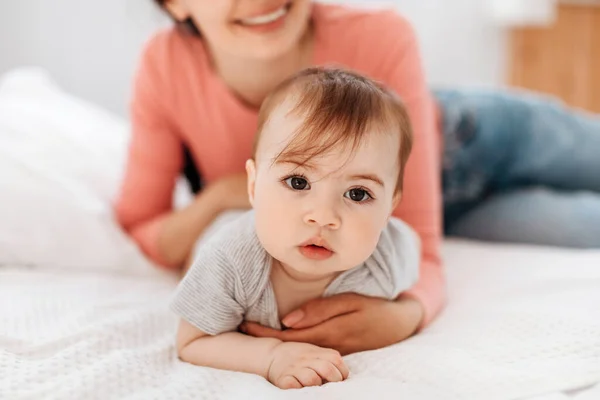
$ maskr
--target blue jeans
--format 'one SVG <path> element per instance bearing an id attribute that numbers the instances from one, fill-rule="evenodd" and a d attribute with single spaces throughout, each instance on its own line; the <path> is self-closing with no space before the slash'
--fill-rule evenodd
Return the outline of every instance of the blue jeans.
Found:
<path id="1" fill-rule="evenodd" d="M 585 248 L 600 248 L 600 116 L 569 109 L 556 99 L 523 92 L 468 90 L 438 90 L 434 92 L 442 111 L 444 143 L 443 168 L 444 225 L 446 235 L 501 242 L 515 242 Z"/>

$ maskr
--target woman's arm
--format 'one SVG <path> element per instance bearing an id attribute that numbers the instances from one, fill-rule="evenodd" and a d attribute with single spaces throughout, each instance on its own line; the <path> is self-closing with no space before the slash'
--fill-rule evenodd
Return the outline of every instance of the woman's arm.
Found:
<path id="1" fill-rule="evenodd" d="M 400 300 L 411 297 L 419 301 L 423 306 L 424 316 L 421 326 L 428 324 L 435 318 L 444 305 L 446 293 L 443 265 L 440 253 L 442 234 L 442 212 L 440 170 L 440 140 L 436 127 L 435 106 L 425 80 L 417 38 L 409 22 L 395 13 L 386 13 L 381 23 L 383 40 L 380 45 L 388 50 L 386 59 L 381 64 L 380 79 L 397 92 L 405 104 L 411 119 L 414 133 L 414 146 L 405 171 L 403 197 L 394 214 L 413 227 L 420 237 L 422 247 L 420 276 L 416 285 L 401 296 Z"/>
<path id="2" fill-rule="evenodd" d="M 124 178 L 116 204 L 115 211 L 121 225 L 152 260 L 161 265 L 172 267 L 178 264 L 172 260 L 165 258 L 159 249 L 158 242 L 159 235 L 172 209 L 172 201 L 176 180 L 183 166 L 183 143 L 176 126 L 172 120 L 169 108 L 165 102 L 168 71 L 160 56 L 164 50 L 165 40 L 163 36 L 157 34 L 147 45 L 142 55 L 135 78 L 130 112 L 131 124 L 131 135 Z"/>
<path id="3" fill-rule="evenodd" d="M 115 209 L 118 220 L 122 226 L 152 260 L 161 265 L 174 268 L 181 267 L 189 255 L 198 237 L 220 212 L 229 208 L 249 208 L 244 174 L 225 178 L 208 186 L 187 208 L 173 212 L 172 201 L 175 184 L 183 165 L 183 141 L 173 117 L 174 113 L 168 94 L 169 71 L 168 66 L 163 58 L 165 37 L 159 35 L 148 43 L 142 56 L 135 80 L 131 108 L 132 134 L 128 155 L 125 175 Z"/>
<path id="4" fill-rule="evenodd" d="M 416 331 L 423 316 L 422 306 L 417 300 L 410 298 L 394 301 L 363 296 L 352 293 L 344 293 L 339 295 L 311 300 L 295 311 L 284 318 L 293 328 L 281 331 L 262 326 L 252 322 L 244 322 L 241 327 L 243 332 L 256 337 L 280 339 L 285 342 L 303 342 L 337 350 L 343 355 L 364 351 L 377 349 L 397 343 L 409 337 Z"/>
<path id="5" fill-rule="evenodd" d="M 241 173 L 226 177 L 206 187 L 195 199 L 190 205 L 183 209 L 170 213 L 165 219 L 158 238 L 158 248 L 162 258 L 170 265 L 182 265 L 188 258 L 198 238 L 211 224 L 221 212 L 231 209 L 246 209 L 250 207 L 247 191 L 246 174 Z"/>

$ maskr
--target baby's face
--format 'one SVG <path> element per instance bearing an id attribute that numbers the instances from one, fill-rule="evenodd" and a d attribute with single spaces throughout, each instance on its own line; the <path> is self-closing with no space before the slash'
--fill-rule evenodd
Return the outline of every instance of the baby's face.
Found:
<path id="1" fill-rule="evenodd" d="M 364 262 L 372 253 L 395 205 L 395 190 L 399 169 L 399 135 L 374 133 L 370 135 L 352 157 L 349 149 L 339 146 L 301 166 L 293 162 L 272 162 L 288 143 L 302 120 L 285 114 L 289 108 L 283 105 L 273 111 L 262 132 L 255 162 L 249 161 L 247 165 L 250 198 L 255 210 L 257 234 L 262 244 L 269 254 L 302 279 L 312 280 L 329 276 L 333 273 L 348 270 Z"/>

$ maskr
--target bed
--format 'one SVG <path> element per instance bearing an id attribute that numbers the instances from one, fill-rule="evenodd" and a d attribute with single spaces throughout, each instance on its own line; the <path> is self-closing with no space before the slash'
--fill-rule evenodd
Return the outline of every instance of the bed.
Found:
<path id="1" fill-rule="evenodd" d="M 365 398 L 587 400 L 600 398 L 600 252 L 447 240 L 443 249 L 449 284 L 449 304 L 439 318 L 421 334 L 389 348 L 345 357 L 352 374 L 346 382 L 284 392 L 256 376 L 193 366 L 179 361 L 174 350 L 175 317 L 167 310 L 167 302 L 177 282 L 173 276 L 150 264 L 115 224 L 110 205 L 118 188 L 127 146 L 127 123 L 99 108 L 62 91 L 42 69 L 20 69 L 0 78 L 0 285 L 0 399 L 149 399 L 153 398 L 202 399 L 361 399 Z M 174 196 L 178 207 L 189 201 L 183 183 Z"/>

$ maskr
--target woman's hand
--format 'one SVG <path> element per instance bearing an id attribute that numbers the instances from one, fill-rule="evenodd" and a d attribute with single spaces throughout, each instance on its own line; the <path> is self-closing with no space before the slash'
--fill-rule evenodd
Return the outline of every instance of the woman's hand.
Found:
<path id="1" fill-rule="evenodd" d="M 334 349 L 345 355 L 357 352 L 381 348 L 401 341 L 411 336 L 417 329 L 423 317 L 423 308 L 417 300 L 408 297 L 393 301 L 347 293 L 325 298 L 319 298 L 308 302 L 300 308 L 287 315 L 283 320 L 284 325 L 291 329 L 279 331 L 246 321 L 240 328 L 243 332 L 256 337 L 271 337 L 286 341 L 311 343 L 317 346 Z"/>
<path id="2" fill-rule="evenodd" d="M 245 173 L 237 173 L 225 177 L 209 185 L 197 195 L 194 201 L 185 208 L 172 212 L 166 219 L 158 239 L 158 246 L 161 257 L 167 265 L 177 268 L 183 268 L 184 274 L 189 264 L 192 250 L 197 240 L 212 223 L 220 213 L 233 209 L 250 209 Z"/>
<path id="3" fill-rule="evenodd" d="M 221 212 L 234 209 L 249 209 L 251 206 L 249 202 L 247 187 L 247 176 L 246 172 L 229 175 L 213 183 L 206 188 L 207 192 L 206 194 L 210 197 L 216 209 L 217 209 Z"/>

